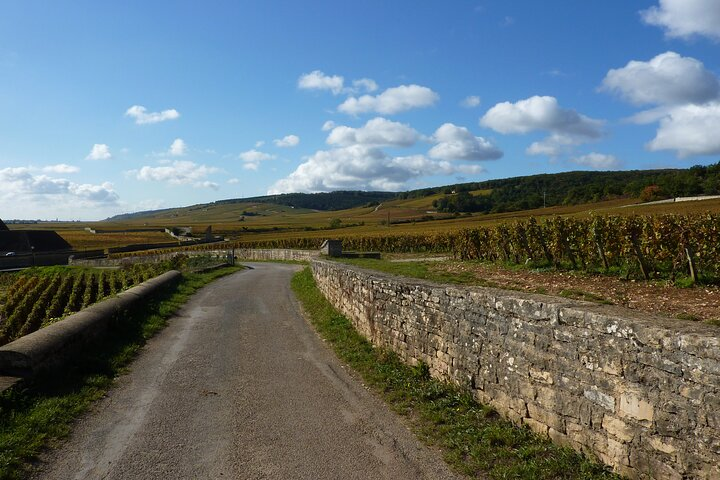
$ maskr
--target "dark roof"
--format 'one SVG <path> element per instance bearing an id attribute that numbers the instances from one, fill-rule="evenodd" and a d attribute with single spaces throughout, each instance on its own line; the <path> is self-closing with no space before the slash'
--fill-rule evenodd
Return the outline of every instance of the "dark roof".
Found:
<path id="1" fill-rule="evenodd" d="M 0 231 L 9 231 L 9 229 L 4 222 L 0 219 Z"/>
<path id="2" fill-rule="evenodd" d="M 33 246 L 35 252 L 45 252 L 67 250 L 72 248 L 67 242 L 54 231 L 33 230 L 7 231 L 0 230 L 0 252 L 7 252 L 11 251 L 19 253 L 31 253 Z"/>

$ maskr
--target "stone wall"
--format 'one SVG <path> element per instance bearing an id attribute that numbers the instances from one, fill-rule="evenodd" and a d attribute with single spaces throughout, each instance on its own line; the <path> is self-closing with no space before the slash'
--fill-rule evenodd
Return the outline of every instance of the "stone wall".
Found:
<path id="1" fill-rule="evenodd" d="M 283 249 L 240 249 L 236 248 L 235 251 L 236 258 L 240 259 L 255 260 L 282 261 L 309 261 L 320 256 L 320 250 L 305 250 Z"/>
<path id="2" fill-rule="evenodd" d="M 645 315 L 627 309 L 539 295 L 477 287 L 457 287 L 395 277 L 318 259 L 311 263 L 316 283 L 329 300 L 352 321 L 358 330 L 375 344 L 391 348 L 410 363 L 425 362 L 434 376 L 469 387 L 478 401 L 491 405 L 506 417 L 560 443 L 595 456 L 627 477 L 647 479 L 720 478 L 720 329 L 706 325 Z"/>
<path id="3" fill-rule="evenodd" d="M 178 255 L 197 256 L 212 256 L 222 259 L 228 258 L 233 249 L 221 249 L 217 250 L 192 250 L 153 254 L 148 254 L 118 258 L 86 259 L 70 259 L 70 265 L 101 267 L 107 267 L 127 265 L 135 263 L 155 263 L 169 260 Z M 320 252 L 312 250 L 274 249 L 236 249 L 234 251 L 236 259 L 241 260 L 276 261 L 309 261 L 320 256 Z"/>

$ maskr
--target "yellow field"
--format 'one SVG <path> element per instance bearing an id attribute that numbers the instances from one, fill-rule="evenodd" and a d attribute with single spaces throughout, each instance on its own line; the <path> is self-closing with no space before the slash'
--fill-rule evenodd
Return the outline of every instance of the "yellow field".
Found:
<path id="1" fill-rule="evenodd" d="M 720 200 L 711 200 L 653 205 L 640 205 L 633 199 L 620 199 L 581 205 L 551 207 L 517 212 L 452 216 L 448 214 L 433 213 L 432 202 L 443 195 L 432 195 L 425 198 L 387 201 L 376 207 L 362 207 L 337 211 L 317 211 L 263 203 L 216 204 L 175 209 L 139 219 L 133 219 L 120 222 L 97 222 L 87 223 L 67 222 L 9 226 L 13 229 L 54 229 L 76 249 L 92 249 L 113 247 L 137 243 L 155 243 L 172 241 L 173 237 L 161 232 L 127 232 L 94 234 L 84 231 L 85 226 L 106 230 L 119 230 L 137 228 L 161 228 L 177 226 L 191 226 L 195 236 L 201 235 L 208 226 L 212 226 L 213 233 L 234 240 L 264 240 L 288 238 L 329 238 L 354 235 L 382 235 L 412 233 L 416 234 L 456 230 L 470 227 L 487 226 L 533 216 L 539 218 L 557 215 L 583 217 L 592 213 L 617 215 L 720 212 Z M 340 218 L 341 228 L 329 230 L 330 221 Z M 472 194 L 488 194 L 490 191 L 477 191 Z M 393 225 L 387 227 L 388 216 Z M 435 220 L 422 221 L 430 216 Z M 248 216 L 248 212 L 256 214 Z"/>

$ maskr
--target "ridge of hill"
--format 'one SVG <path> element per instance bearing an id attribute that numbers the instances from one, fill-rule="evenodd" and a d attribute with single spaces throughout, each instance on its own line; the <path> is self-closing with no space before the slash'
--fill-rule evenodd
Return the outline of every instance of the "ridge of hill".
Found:
<path id="1" fill-rule="evenodd" d="M 372 207 L 391 200 L 420 201 L 428 198 L 427 207 L 442 212 L 474 212 L 497 213 L 534 209 L 545 206 L 576 205 L 620 198 L 642 198 L 647 201 L 673 197 L 720 194 L 720 163 L 707 166 L 695 166 L 685 169 L 669 169 L 610 171 L 577 171 L 516 177 L 464 183 L 399 192 L 340 191 L 317 193 L 294 193 L 222 200 L 184 207 L 160 209 L 117 215 L 105 220 L 114 221 L 153 219 L 187 218 L 193 214 L 224 206 L 233 206 L 232 216 L 267 215 L 280 212 L 285 214 L 315 211 L 336 211 L 364 207 Z"/>

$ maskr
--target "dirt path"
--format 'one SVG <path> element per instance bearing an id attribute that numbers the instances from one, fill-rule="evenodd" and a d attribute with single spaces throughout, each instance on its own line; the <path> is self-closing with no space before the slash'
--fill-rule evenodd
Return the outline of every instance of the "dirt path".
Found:
<path id="1" fill-rule="evenodd" d="M 297 266 L 270 264 L 253 264 L 254 268 L 219 280 L 197 293 L 167 328 L 148 343 L 128 374 L 77 425 L 66 444 L 43 457 L 34 478 L 61 479 L 212 479 L 227 478 L 260 479 L 386 479 L 454 478 L 436 452 L 421 446 L 395 415 L 348 374 L 302 318 L 288 283 Z"/>

